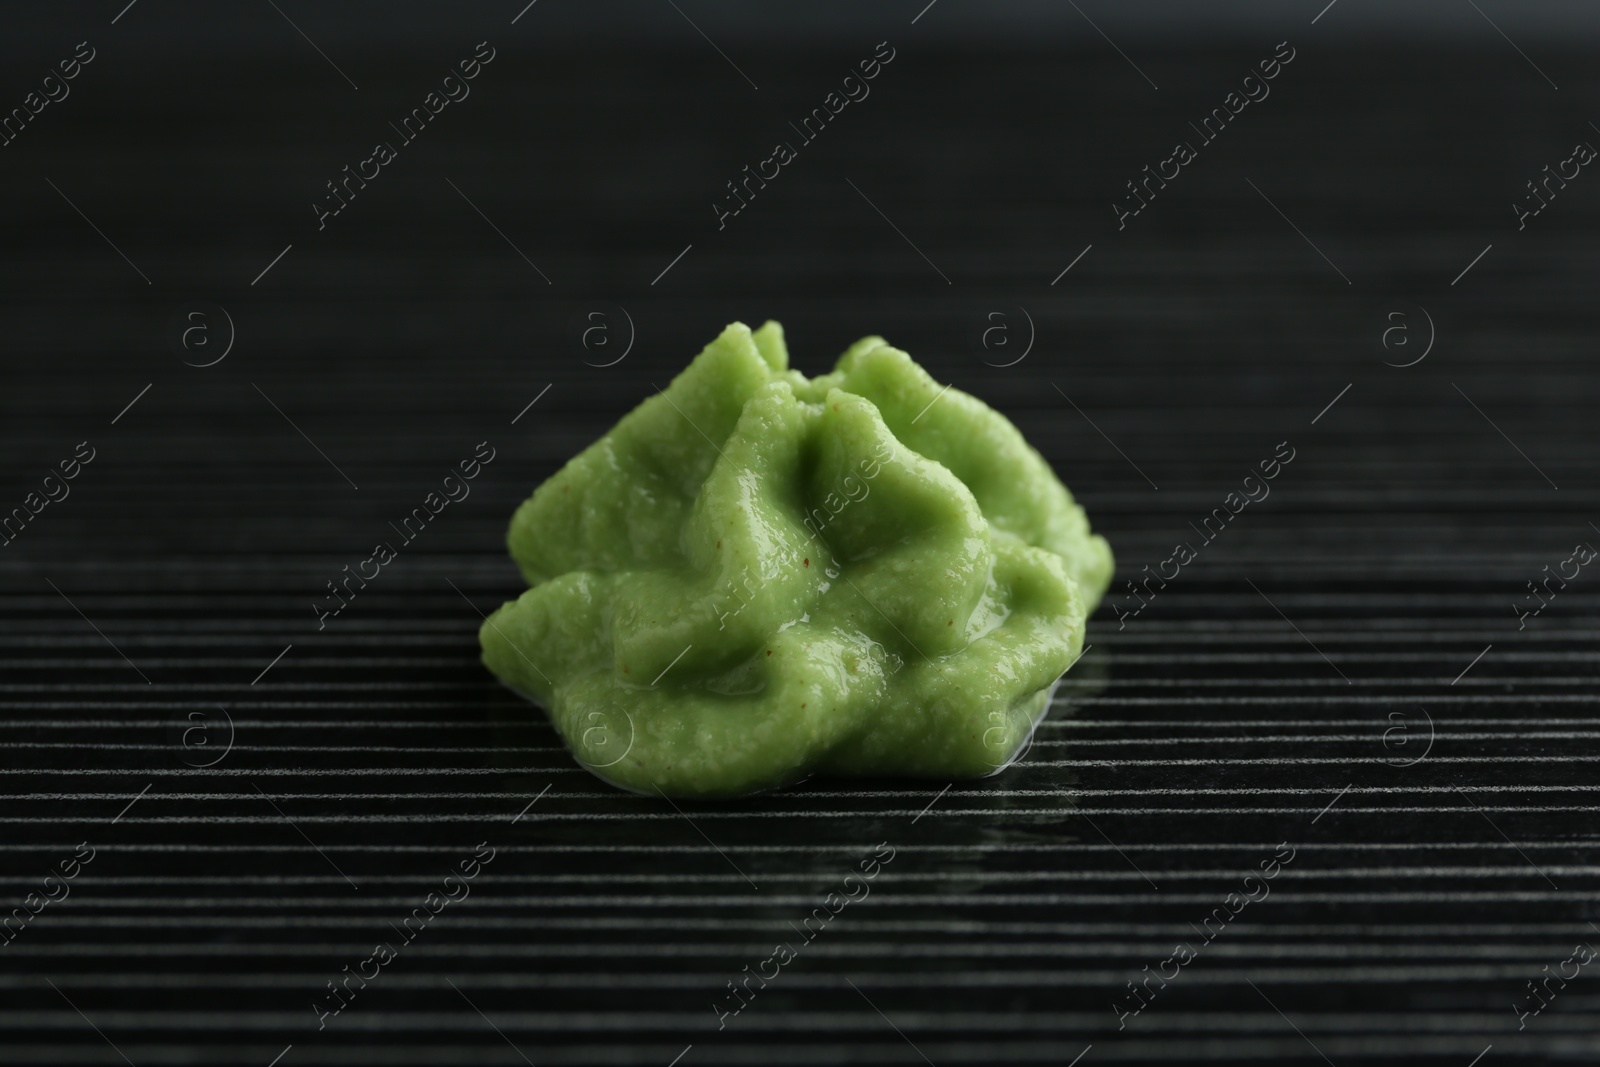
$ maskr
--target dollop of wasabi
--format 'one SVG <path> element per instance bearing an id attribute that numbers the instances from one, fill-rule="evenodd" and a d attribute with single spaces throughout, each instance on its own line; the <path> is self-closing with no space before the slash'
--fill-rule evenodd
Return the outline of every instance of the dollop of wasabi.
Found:
<path id="1" fill-rule="evenodd" d="M 490 616 L 479 631 L 485 665 L 505 683 L 542 704 L 579 763 L 621 788 L 684 797 L 734 796 L 793 783 L 811 774 L 973 777 L 993 773 L 1015 758 L 1048 708 L 1050 693 L 1081 648 L 1087 619 L 1113 574 L 1110 549 L 1048 465 L 1009 421 L 974 397 L 934 381 L 907 354 L 872 336 L 849 347 L 830 374 L 808 379 L 790 368 L 781 326 L 770 321 L 756 331 L 734 322 L 679 375 L 541 485 L 513 514 L 507 544 L 531 588 Z"/>

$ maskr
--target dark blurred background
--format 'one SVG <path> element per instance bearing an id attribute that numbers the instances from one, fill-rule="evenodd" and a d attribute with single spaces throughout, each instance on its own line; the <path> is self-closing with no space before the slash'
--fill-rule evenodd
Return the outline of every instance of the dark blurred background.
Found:
<path id="1" fill-rule="evenodd" d="M 1599 138 L 1592 5 L 1501 1 L 738 5 L 69 3 L 7 11 L 0 40 L 0 109 L 27 108 L 63 60 L 94 57 L 0 149 L 6 207 L 1 517 L 86 441 L 95 458 L 0 549 L 1 913 L 21 906 L 82 840 L 99 851 L 0 951 L 0 1062 L 17 1064 L 1591 1062 L 1600 1044 L 1588 974 L 1528 990 L 1593 937 L 1596 599 L 1587 573 L 1555 587 L 1547 574 L 1596 539 L 1593 410 L 1598 220 L 1589 172 L 1528 189 Z M 847 344 L 869 332 L 1016 421 L 1087 507 L 1119 557 L 1119 579 L 1027 760 L 982 783 L 823 782 L 734 804 L 683 809 L 618 793 L 571 763 L 542 714 L 497 687 L 475 660 L 478 617 L 523 588 L 502 548 L 508 514 L 542 479 L 665 382 L 729 321 L 785 323 L 794 366 L 824 372 Z M 710 1007 L 880 841 L 899 850 L 867 902 L 849 908 L 737 1018 Z M 379 581 L 319 630 L 313 602 L 485 440 L 497 458 Z M 310 1006 L 484 839 L 498 850 L 468 902 L 451 907 L 335 1017 Z M 1138 615 L 1126 587 L 1287 440 L 1296 453 L 1267 500 L 1244 512 Z M 1129 983 L 1156 969 L 1281 841 L 1299 848 L 1265 902 L 1250 905 L 1148 1008 L 1122 1019 Z M 868 59 L 893 55 L 851 104 L 808 144 L 793 127 Z M 1192 128 L 1276 54 L 1294 56 L 1211 144 Z M 1198 156 L 1119 229 L 1128 185 L 1183 140 Z M 785 140 L 798 150 L 779 175 L 719 228 L 728 186 Z M 463 59 L 493 55 L 407 144 L 397 126 Z M 397 157 L 319 229 L 328 186 L 388 141 Z"/>

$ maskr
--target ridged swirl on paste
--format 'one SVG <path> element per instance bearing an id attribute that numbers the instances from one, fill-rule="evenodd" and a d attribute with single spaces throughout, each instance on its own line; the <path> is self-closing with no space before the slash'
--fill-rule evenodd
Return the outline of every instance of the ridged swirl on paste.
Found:
<path id="1" fill-rule="evenodd" d="M 810 380 L 790 369 L 780 325 L 770 321 L 757 331 L 734 322 L 664 390 L 646 400 L 536 490 L 512 517 L 508 546 L 531 588 L 488 618 L 480 632 L 484 663 L 504 682 L 541 703 L 579 762 L 622 788 L 674 796 L 732 796 L 787 784 L 812 774 L 973 777 L 1004 767 L 1027 741 L 1055 683 L 1080 652 L 1086 620 L 1111 580 L 1111 550 L 1046 463 L 1008 420 L 972 396 L 938 384 L 905 353 L 872 336 L 852 345 L 831 373 Z"/>

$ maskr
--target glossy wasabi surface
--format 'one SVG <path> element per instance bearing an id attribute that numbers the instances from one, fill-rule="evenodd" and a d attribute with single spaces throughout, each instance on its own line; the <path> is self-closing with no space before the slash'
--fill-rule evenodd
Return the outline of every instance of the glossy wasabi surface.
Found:
<path id="1" fill-rule="evenodd" d="M 790 369 L 781 327 L 771 321 L 757 331 L 733 323 L 663 391 L 651 396 L 535 491 L 511 519 L 508 548 L 532 588 L 494 613 L 479 630 L 485 664 L 504 682 L 542 703 L 579 762 L 620 787 L 672 796 L 731 796 L 791 783 L 813 773 L 953 778 L 989 775 L 1014 758 L 1048 705 L 1048 693 L 1081 649 L 1086 619 L 1111 579 L 1111 551 L 1046 463 L 1009 421 L 972 396 L 936 383 L 906 354 L 871 336 L 850 347 L 832 373 L 809 379 Z"/>

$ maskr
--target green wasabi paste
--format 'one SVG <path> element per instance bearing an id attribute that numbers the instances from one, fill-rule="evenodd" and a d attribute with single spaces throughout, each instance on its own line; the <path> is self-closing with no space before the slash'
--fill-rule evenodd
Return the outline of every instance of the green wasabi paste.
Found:
<path id="1" fill-rule="evenodd" d="M 788 784 L 812 774 L 971 777 L 992 773 L 1017 756 L 1046 710 L 1054 685 L 1080 652 L 1087 618 L 1111 580 L 1112 553 L 1051 469 L 1008 420 L 972 396 L 934 382 L 907 354 L 872 336 L 852 345 L 831 373 L 809 380 L 789 367 L 781 326 L 770 321 L 757 331 L 732 323 L 664 390 L 646 400 L 536 490 L 512 518 L 507 544 L 531 588 L 495 612 L 479 630 L 485 665 L 505 683 L 543 705 L 580 764 L 622 788 L 674 796 L 732 796 Z"/>

